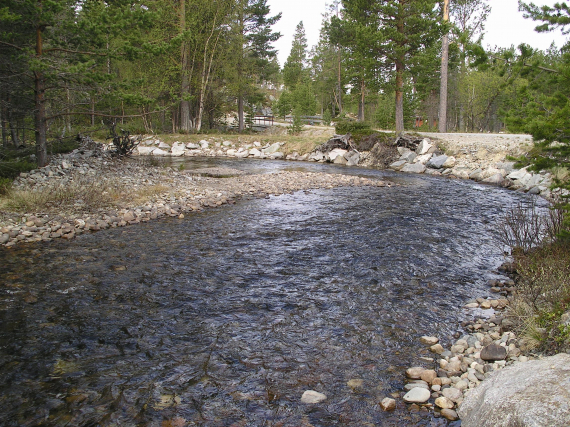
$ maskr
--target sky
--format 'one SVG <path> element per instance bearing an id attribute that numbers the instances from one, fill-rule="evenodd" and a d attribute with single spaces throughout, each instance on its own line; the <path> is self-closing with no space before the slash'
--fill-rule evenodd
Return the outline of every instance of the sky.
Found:
<path id="1" fill-rule="evenodd" d="M 486 24 L 486 33 L 483 40 L 483 45 L 491 47 L 509 47 L 513 45 L 517 46 L 523 42 L 539 49 L 547 49 L 554 40 L 559 48 L 567 38 L 561 34 L 560 30 L 550 33 L 540 34 L 535 32 L 534 27 L 538 24 L 530 20 L 524 19 L 518 9 L 518 0 L 487 0 L 492 9 Z M 282 66 L 290 53 L 295 28 L 300 21 L 304 22 L 309 49 L 318 43 L 320 30 L 322 22 L 322 15 L 326 9 L 326 5 L 331 0 L 268 0 L 267 4 L 271 7 L 271 16 L 282 11 L 282 18 L 273 28 L 284 36 L 273 45 L 279 50 L 278 59 Z M 538 5 L 553 5 L 558 0 L 531 0 Z"/>

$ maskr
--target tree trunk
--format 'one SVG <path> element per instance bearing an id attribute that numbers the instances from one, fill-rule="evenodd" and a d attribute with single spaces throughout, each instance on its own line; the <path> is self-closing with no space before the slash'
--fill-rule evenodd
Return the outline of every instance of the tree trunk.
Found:
<path id="1" fill-rule="evenodd" d="M 14 123 L 14 120 L 10 113 L 9 118 L 10 131 L 12 142 L 14 146 L 15 147 L 19 147 L 20 143 L 19 142 L 17 127 Z"/>
<path id="2" fill-rule="evenodd" d="M 5 149 L 7 146 L 7 141 L 8 137 L 7 132 L 7 126 L 8 126 L 6 118 L 7 114 L 7 110 L 4 106 L 0 107 L 0 125 L 2 129 L 2 145 Z"/>
<path id="3" fill-rule="evenodd" d="M 180 131 L 187 133 L 191 131 L 190 104 L 188 100 L 190 92 L 189 63 L 188 47 L 186 42 L 184 39 L 181 45 L 181 91 L 180 114 L 180 120 L 179 127 Z M 180 32 L 182 33 L 186 30 L 185 5 L 186 0 L 181 0 L 179 12 L 180 18 Z"/>
<path id="4" fill-rule="evenodd" d="M 448 78 L 449 41 L 447 33 L 443 36 L 442 45 L 442 56 L 441 71 L 440 94 L 439 121 L 439 133 L 447 133 L 447 112 Z M 444 21 L 449 22 L 449 0 L 444 0 Z"/>
<path id="5" fill-rule="evenodd" d="M 366 90 L 365 82 L 363 79 L 361 82 L 360 98 L 358 108 L 358 121 L 360 122 L 364 122 L 365 118 L 365 88 Z"/>
<path id="6" fill-rule="evenodd" d="M 91 100 L 91 126 L 95 126 L 95 102 L 93 98 Z"/>
<path id="7" fill-rule="evenodd" d="M 37 163 L 39 167 L 43 167 L 48 164 L 47 151 L 47 132 L 45 104 L 45 77 L 41 71 L 34 72 L 35 88 L 34 92 L 35 96 L 35 113 L 34 111 L 35 127 L 36 153 Z M 36 30 L 36 53 L 37 57 L 41 57 L 43 52 L 42 29 L 39 25 Z"/>
<path id="8" fill-rule="evenodd" d="M 404 85 L 404 81 L 403 77 L 404 69 L 403 62 L 399 60 L 396 63 L 396 77 L 395 106 L 395 116 L 396 134 L 399 135 L 404 132 L 404 110 L 403 105 Z"/>
<path id="9" fill-rule="evenodd" d="M 201 131 L 202 120 L 204 109 L 206 95 L 209 82 L 212 64 L 216 49 L 218 44 L 221 31 L 218 33 L 208 61 L 207 52 L 211 37 L 213 36 L 217 23 L 215 19 L 213 25 L 213 26 L 204 48 L 204 61 L 201 76 L 201 85 L 200 90 L 198 112 L 195 127 L 197 131 Z"/>
<path id="10" fill-rule="evenodd" d="M 245 127 L 244 122 L 244 101 L 241 92 L 238 96 L 238 132 L 242 133 Z"/>
<path id="11" fill-rule="evenodd" d="M 337 80 L 338 100 L 339 114 L 342 114 L 342 92 L 341 71 L 341 56 L 340 49 L 339 47 L 338 56 L 338 67 Z"/>

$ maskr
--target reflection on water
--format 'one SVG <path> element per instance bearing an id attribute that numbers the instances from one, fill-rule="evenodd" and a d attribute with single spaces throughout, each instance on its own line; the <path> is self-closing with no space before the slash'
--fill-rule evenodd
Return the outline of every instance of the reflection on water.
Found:
<path id="1" fill-rule="evenodd" d="M 2 284 L 0 291 L 0 425 L 93 426 L 97 425 L 204 426 L 356 426 L 448 425 L 421 413 L 411 414 L 403 406 L 390 414 L 382 413 L 378 404 L 383 397 L 402 389 L 403 371 L 426 354 L 418 339 L 422 334 L 448 336 L 456 330 L 460 303 L 485 291 L 484 282 L 503 259 L 487 225 L 496 222 L 504 207 L 521 195 L 499 189 L 424 177 L 398 177 L 409 185 L 393 188 L 357 188 L 311 191 L 259 200 L 243 201 L 235 205 L 174 219 L 83 235 L 71 242 L 60 241 L 0 251 Z M 327 402 L 313 406 L 300 404 L 301 393 L 309 388 L 327 394 Z M 346 385 L 349 379 L 363 379 L 363 387 L 353 390 Z M 270 168 L 274 162 L 254 162 L 254 167 Z M 381 172 L 356 169 L 356 173 L 380 176 Z"/>

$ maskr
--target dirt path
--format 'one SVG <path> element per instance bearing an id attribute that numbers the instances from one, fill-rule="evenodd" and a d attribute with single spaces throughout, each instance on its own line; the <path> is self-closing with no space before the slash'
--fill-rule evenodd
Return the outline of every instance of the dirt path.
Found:
<path id="1" fill-rule="evenodd" d="M 504 161 L 507 156 L 518 157 L 528 152 L 532 147 L 532 138 L 530 135 L 514 134 L 487 134 L 483 133 L 479 134 L 465 133 L 422 133 L 420 134 L 441 143 L 445 149 L 447 154 L 459 157 L 466 157 L 481 160 L 486 159 L 491 162 L 497 162 Z"/>

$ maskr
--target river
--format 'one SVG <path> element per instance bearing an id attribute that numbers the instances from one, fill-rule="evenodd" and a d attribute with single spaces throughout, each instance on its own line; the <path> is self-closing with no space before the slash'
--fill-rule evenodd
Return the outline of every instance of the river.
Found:
<path id="1" fill-rule="evenodd" d="M 465 316 L 460 307 L 471 298 L 487 295 L 486 283 L 504 259 L 501 248 L 492 235 L 505 210 L 525 195 L 470 182 L 363 169 L 288 162 L 201 159 L 187 160 L 186 167 L 224 166 L 264 173 L 290 168 L 354 174 L 397 182 L 392 188 L 346 188 L 307 191 L 263 199 L 240 200 L 237 204 L 187 215 L 184 219 L 169 219 L 79 236 L 71 242 L 61 240 L 0 250 L 0 426 L 364 426 L 447 425 L 447 421 L 422 413 L 409 413 L 403 403 L 393 413 L 382 413 L 378 404 L 383 397 L 402 391 L 405 368 L 417 365 L 434 366 L 418 358 L 432 356 L 418 340 L 421 335 L 439 336 L 447 344 Z M 301 404 L 300 397 L 307 388 L 327 394 L 326 402 L 316 405 Z M 352 389 L 346 385 L 350 379 L 361 379 L 363 386 Z"/>

